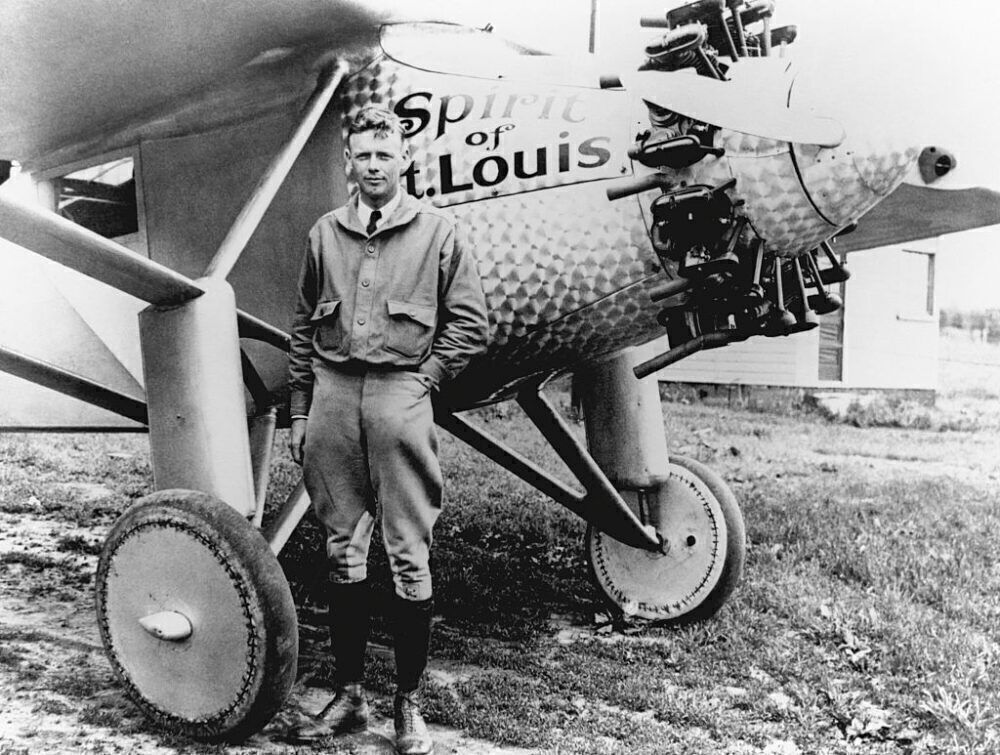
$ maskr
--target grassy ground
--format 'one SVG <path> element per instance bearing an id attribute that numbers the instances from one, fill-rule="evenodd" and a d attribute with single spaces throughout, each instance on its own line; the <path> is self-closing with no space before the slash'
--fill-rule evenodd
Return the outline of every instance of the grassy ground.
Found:
<path id="1" fill-rule="evenodd" d="M 436 530 L 435 559 L 437 610 L 433 672 L 427 686 L 428 718 L 485 740 L 547 753 L 990 753 L 1000 750 L 1000 603 L 1000 567 L 1000 430 L 994 423 L 935 422 L 936 429 L 858 427 L 791 410 L 780 415 L 696 404 L 665 403 L 671 449 L 709 464 L 732 485 L 746 518 L 749 550 L 744 582 L 716 619 L 680 629 L 636 625 L 613 630 L 587 578 L 582 522 L 449 437 L 442 438 L 449 502 Z M 145 724 L 121 698 L 93 640 L 73 646 L 74 637 L 93 637 L 89 608 L 95 551 L 117 513 L 150 487 L 145 438 L 132 436 L 0 436 L 1 607 L 26 606 L 25 613 L 0 615 L 0 670 L 13 698 L 32 690 L 38 714 L 65 719 L 67 752 L 88 727 L 102 727 L 133 737 L 151 736 Z M 317 529 L 303 525 L 283 555 L 303 621 L 303 671 L 315 685 L 326 679 L 319 601 L 323 572 Z M 476 420 L 553 469 L 560 466 L 517 410 L 482 410 Z M 982 418 L 999 414 L 994 371 L 980 387 L 944 388 L 944 395 Z M 384 708 L 392 671 L 384 653 L 375 651 L 370 660 L 373 691 Z M 273 497 L 279 500 L 295 478 L 295 468 L 283 456 L 276 461 Z M 34 752 L 23 737 L 0 727 L 0 753 Z M 154 736 L 164 752 L 213 749 Z M 373 567 L 383 595 L 390 589 L 383 556 Z M 43 630 L 23 618 L 43 606 L 49 621 Z"/>

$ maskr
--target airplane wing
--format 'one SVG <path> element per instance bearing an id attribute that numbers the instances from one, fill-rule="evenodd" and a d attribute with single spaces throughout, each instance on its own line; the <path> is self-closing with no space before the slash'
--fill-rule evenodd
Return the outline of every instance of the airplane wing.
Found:
<path id="1" fill-rule="evenodd" d="M 380 23 L 422 19 L 429 16 L 442 17 L 441 8 L 426 2 L 393 3 L 389 0 L 229 0 L 164 2 L 129 2 L 125 0 L 90 0 L 84 3 L 48 3 L 31 0 L 0 0 L 0 104 L 0 158 L 28 163 L 45 154 L 47 163 L 64 162 L 65 152 L 102 152 L 130 142 L 137 127 L 159 124 L 164 132 L 176 133 L 218 127 L 291 102 L 308 93 L 316 69 L 322 66 L 332 49 L 344 53 L 373 42 Z"/>
<path id="2" fill-rule="evenodd" d="M 318 73 L 332 54 L 370 43 L 380 23 L 422 11 L 415 3 L 402 13 L 388 3 L 341 0 L 280 0 L 240 1 L 123 4 L 116 0 L 97 0 L 83 4 L 50 4 L 19 0 L 0 0 L 0 103 L 0 159 L 17 161 L 39 176 L 113 151 L 133 148 L 142 138 L 170 138 L 216 130 L 271 111 L 295 110 L 315 87 Z M 145 245 L 136 253 L 90 233 L 89 246 L 73 223 L 33 223 L 32 209 L 0 200 L 4 243 L 0 242 L 3 269 L 0 344 L 0 391 L 19 398 L 0 409 L 0 426 L 8 428 L 100 427 L 139 430 L 145 423 L 145 397 L 142 384 L 135 313 L 176 286 L 181 300 L 200 293 L 190 280 L 153 261 L 155 255 Z M 240 332 L 280 346 L 284 334 L 247 314 L 240 313 Z M 69 267 L 63 267 L 20 251 L 15 243 Z M 72 236 L 60 239 L 60 227 Z"/>
<path id="3" fill-rule="evenodd" d="M 1000 223 L 1000 193 L 986 188 L 973 188 L 950 190 L 932 188 L 903 183 L 888 197 L 861 218 L 856 230 L 839 238 L 836 245 L 837 251 L 851 251 L 874 248 L 968 230 Z"/>

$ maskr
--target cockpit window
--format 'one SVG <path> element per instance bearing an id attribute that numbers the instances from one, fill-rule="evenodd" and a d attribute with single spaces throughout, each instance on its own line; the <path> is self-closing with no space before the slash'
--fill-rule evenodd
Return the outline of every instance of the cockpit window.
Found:
<path id="1" fill-rule="evenodd" d="M 58 211 L 60 215 L 101 235 L 110 238 L 119 238 L 138 232 L 138 220 L 136 190 L 132 158 L 122 158 L 108 163 L 83 169 L 58 178 L 55 182 L 58 192 Z"/>
<path id="2" fill-rule="evenodd" d="M 513 80 L 526 79 L 543 82 L 597 86 L 598 80 L 581 79 L 581 61 L 553 55 L 505 39 L 487 30 L 436 22 L 385 25 L 382 31 L 381 44 L 384 52 L 391 58 L 409 67 L 440 73 L 490 79 Z"/>

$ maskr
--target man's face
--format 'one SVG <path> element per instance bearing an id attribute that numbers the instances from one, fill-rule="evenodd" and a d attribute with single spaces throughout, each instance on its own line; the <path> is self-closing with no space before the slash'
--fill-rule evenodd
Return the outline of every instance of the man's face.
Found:
<path id="1" fill-rule="evenodd" d="M 399 187 L 400 175 L 408 159 L 408 151 L 404 145 L 401 136 L 396 133 L 381 135 L 374 131 L 364 131 L 350 136 L 345 154 L 350 176 L 358 183 L 361 194 L 367 204 L 374 208 L 379 208 L 393 198 Z"/>

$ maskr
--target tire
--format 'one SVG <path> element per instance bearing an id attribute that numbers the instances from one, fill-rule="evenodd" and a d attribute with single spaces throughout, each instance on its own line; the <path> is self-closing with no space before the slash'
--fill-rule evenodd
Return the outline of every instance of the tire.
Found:
<path id="1" fill-rule="evenodd" d="M 591 526 L 587 530 L 588 558 L 593 579 L 613 612 L 666 624 L 685 624 L 708 619 L 718 611 L 730 596 L 741 579 L 745 560 L 745 530 L 742 516 L 734 496 L 721 477 L 700 463 L 684 457 L 671 456 L 669 479 L 654 489 L 639 494 L 633 491 L 621 491 L 626 500 L 633 504 L 641 517 L 656 525 L 667 545 L 665 553 L 652 553 L 625 545 Z"/>
<path id="2" fill-rule="evenodd" d="M 167 730 L 203 740 L 239 741 L 262 728 L 284 703 L 295 681 L 298 649 L 297 616 L 289 587 L 279 564 L 259 532 L 230 506 L 204 493 L 186 490 L 163 490 L 140 499 L 119 518 L 103 546 L 96 577 L 96 611 L 103 645 L 116 675 L 129 696 L 150 719 Z M 186 619 L 190 637 L 163 640 L 142 626 L 139 620 L 163 612 Z"/>

